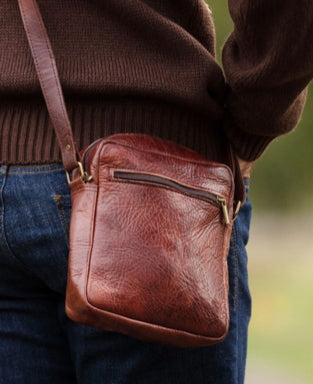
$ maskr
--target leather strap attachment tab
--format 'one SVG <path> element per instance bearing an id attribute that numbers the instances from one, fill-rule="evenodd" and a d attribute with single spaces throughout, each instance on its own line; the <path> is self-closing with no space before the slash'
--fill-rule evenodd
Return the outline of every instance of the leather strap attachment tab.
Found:
<path id="1" fill-rule="evenodd" d="M 225 135 L 221 133 L 221 139 L 225 148 L 223 161 L 222 162 L 228 165 L 232 171 L 233 175 L 235 188 L 234 199 L 234 216 L 236 217 L 240 208 L 244 203 L 246 199 L 246 194 L 244 182 L 241 173 L 237 157 L 231 145 Z"/>
<path id="2" fill-rule="evenodd" d="M 24 26 L 36 69 L 40 84 L 51 120 L 54 127 L 57 138 L 61 151 L 64 168 L 69 172 L 78 166 L 79 155 L 75 145 L 73 135 L 64 100 L 55 60 L 47 32 L 45 27 L 37 4 L 35 0 L 18 0 L 20 10 Z"/>

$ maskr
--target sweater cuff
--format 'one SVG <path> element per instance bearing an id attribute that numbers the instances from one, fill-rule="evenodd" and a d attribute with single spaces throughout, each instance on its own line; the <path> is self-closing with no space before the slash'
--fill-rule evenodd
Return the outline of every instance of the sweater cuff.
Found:
<path id="1" fill-rule="evenodd" d="M 225 120 L 223 125 L 223 129 L 226 136 L 238 156 L 242 159 L 248 161 L 253 161 L 257 159 L 262 155 L 266 148 L 275 137 L 270 137 L 255 135 L 244 131 L 239 128 L 229 121 Z"/>

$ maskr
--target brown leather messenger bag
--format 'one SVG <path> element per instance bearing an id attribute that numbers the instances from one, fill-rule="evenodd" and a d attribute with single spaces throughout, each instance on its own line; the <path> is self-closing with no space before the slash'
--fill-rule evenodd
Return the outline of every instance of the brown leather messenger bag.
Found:
<path id="1" fill-rule="evenodd" d="M 229 325 L 227 258 L 233 221 L 238 210 L 245 197 L 243 185 L 237 162 L 229 146 L 225 147 L 228 165 L 212 162 L 189 149 L 160 138 L 138 134 L 118 134 L 95 141 L 79 153 L 76 148 L 64 100 L 53 53 L 40 12 L 35 0 L 18 0 L 22 18 L 42 90 L 61 150 L 63 163 L 71 190 L 72 208 L 70 227 L 70 248 L 68 278 L 66 294 L 66 311 L 69 317 L 75 321 L 107 330 L 120 332 L 147 341 L 179 347 L 196 347 L 214 344 L 225 338 Z"/>

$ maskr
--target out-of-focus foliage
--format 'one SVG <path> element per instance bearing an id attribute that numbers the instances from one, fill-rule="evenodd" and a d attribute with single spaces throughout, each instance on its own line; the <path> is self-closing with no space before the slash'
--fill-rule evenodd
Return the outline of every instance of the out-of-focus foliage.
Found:
<path id="1" fill-rule="evenodd" d="M 266 210 L 277 211 L 297 211 L 313 208 L 313 173 L 311 169 L 313 162 L 313 85 L 311 85 L 307 102 L 303 117 L 296 130 L 290 134 L 279 138 L 273 141 L 260 160 L 257 161 L 251 180 L 252 182 L 251 195 L 256 211 Z M 233 26 L 228 11 L 227 0 L 207 0 L 212 9 L 215 22 L 217 38 L 217 43 L 216 47 L 218 61 L 220 61 L 223 44 L 227 37 L 231 33 Z"/>

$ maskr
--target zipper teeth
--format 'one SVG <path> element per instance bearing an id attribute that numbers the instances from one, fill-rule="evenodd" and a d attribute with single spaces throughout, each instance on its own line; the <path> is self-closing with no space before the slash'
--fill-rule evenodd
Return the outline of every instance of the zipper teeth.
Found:
<path id="1" fill-rule="evenodd" d="M 169 187 L 192 196 L 203 198 L 211 201 L 219 205 L 219 200 L 220 196 L 215 194 L 192 187 L 184 185 L 174 180 L 171 180 L 161 176 L 144 173 L 131 172 L 119 171 L 114 171 L 114 178 L 119 179 L 132 181 L 145 182 L 156 185 Z"/>

